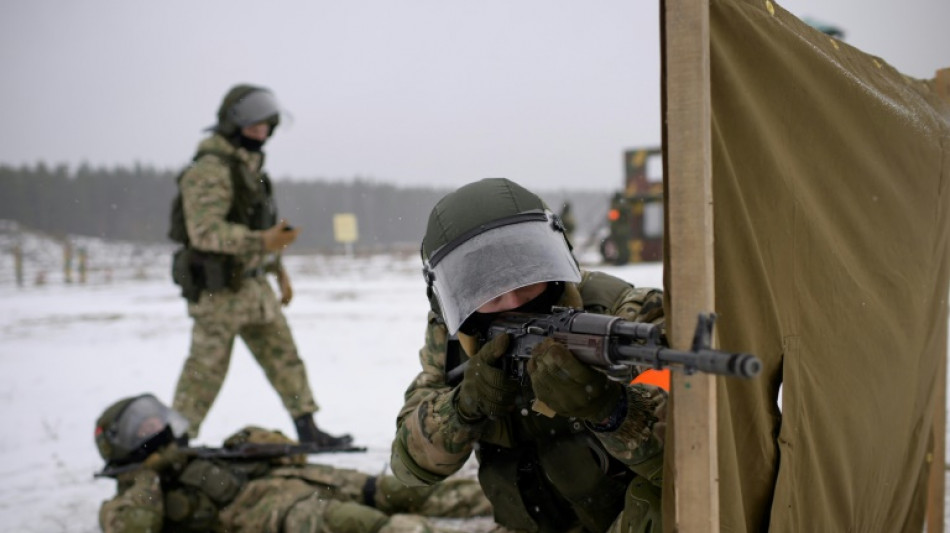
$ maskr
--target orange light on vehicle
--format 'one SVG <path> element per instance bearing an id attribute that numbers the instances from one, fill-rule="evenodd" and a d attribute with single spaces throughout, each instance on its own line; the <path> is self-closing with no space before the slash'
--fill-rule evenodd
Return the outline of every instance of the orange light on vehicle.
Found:
<path id="1" fill-rule="evenodd" d="M 620 214 L 619 210 L 615 209 L 610 209 L 607 216 L 608 220 L 612 221 L 616 221 L 620 219 Z"/>

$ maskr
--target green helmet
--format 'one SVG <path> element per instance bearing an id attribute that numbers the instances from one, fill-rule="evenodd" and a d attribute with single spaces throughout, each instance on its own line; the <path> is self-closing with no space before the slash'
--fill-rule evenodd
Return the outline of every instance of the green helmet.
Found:
<path id="1" fill-rule="evenodd" d="M 421 248 L 423 270 L 431 300 L 435 298 L 438 304 L 437 308 L 451 333 L 456 333 L 464 321 L 485 303 L 506 292 L 535 283 L 555 281 L 580 282 L 580 273 L 560 220 L 538 196 L 510 180 L 502 178 L 487 178 L 464 186 L 442 198 L 431 211 Z"/>
<path id="2" fill-rule="evenodd" d="M 214 130 L 227 137 L 235 135 L 241 128 L 261 122 L 268 122 L 271 126 L 271 132 L 279 125 L 280 108 L 272 92 L 266 88 L 243 84 L 232 87 L 225 96 L 218 110 L 218 122 Z"/>
<path id="3" fill-rule="evenodd" d="M 117 463 L 130 462 L 141 459 L 156 448 L 184 436 L 189 424 L 183 415 L 165 406 L 152 393 L 121 399 L 111 405 L 101 414 L 96 423 L 95 434 L 95 441 L 101 457 L 109 463 Z"/>

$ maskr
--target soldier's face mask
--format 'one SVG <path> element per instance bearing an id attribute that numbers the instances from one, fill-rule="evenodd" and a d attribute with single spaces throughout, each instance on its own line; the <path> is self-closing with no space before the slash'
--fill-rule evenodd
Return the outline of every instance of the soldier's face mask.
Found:
<path id="1" fill-rule="evenodd" d="M 259 90 L 250 93 L 241 99 L 228 110 L 230 121 L 241 128 L 265 121 L 279 115 L 280 108 L 275 97 L 270 91 Z"/>
<path id="2" fill-rule="evenodd" d="M 105 430 L 109 432 L 109 439 L 115 449 L 130 455 L 151 439 L 163 432 L 166 428 L 170 428 L 173 437 L 178 438 L 185 434 L 189 424 L 184 416 L 162 404 L 153 395 L 147 394 L 135 399 L 125 407 L 110 427 Z"/>
<path id="3" fill-rule="evenodd" d="M 507 292 L 536 283 L 556 281 L 579 283 L 580 274 L 577 264 L 563 236 L 563 228 L 555 215 L 540 210 L 501 220 L 487 228 L 481 227 L 472 235 L 466 234 L 434 251 L 424 266 L 424 276 L 438 299 L 443 318 L 450 333 L 456 333 L 464 321 L 485 303 Z"/>

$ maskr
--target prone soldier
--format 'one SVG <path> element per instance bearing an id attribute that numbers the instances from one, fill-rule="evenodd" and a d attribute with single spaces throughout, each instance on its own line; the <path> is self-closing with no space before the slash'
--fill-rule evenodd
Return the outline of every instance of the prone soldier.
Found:
<path id="1" fill-rule="evenodd" d="M 149 394 L 121 399 L 108 407 L 96 421 L 95 440 L 101 456 L 107 462 L 105 471 L 114 470 L 118 488 L 117 496 L 102 503 L 98 520 L 105 533 L 245 531 L 257 533 L 278 532 L 303 533 L 397 533 L 441 531 L 427 517 L 466 518 L 490 514 L 490 505 L 474 479 L 453 479 L 431 487 L 409 488 L 390 475 L 372 476 L 358 471 L 305 462 L 304 455 L 274 457 L 264 460 L 233 458 L 205 458 L 187 453 L 187 419 Z M 294 443 L 281 433 L 248 426 L 224 442 L 225 450 L 249 443 Z"/>

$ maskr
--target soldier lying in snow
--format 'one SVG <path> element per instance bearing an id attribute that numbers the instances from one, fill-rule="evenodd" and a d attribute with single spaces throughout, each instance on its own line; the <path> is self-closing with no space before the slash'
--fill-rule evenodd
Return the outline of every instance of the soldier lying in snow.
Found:
<path id="1" fill-rule="evenodd" d="M 202 457 L 189 453 L 184 437 L 188 421 L 148 393 L 114 402 L 98 419 L 95 432 L 96 445 L 106 464 L 105 474 L 116 477 L 118 494 L 101 505 L 99 519 L 103 532 L 180 531 L 319 532 L 347 533 L 386 532 L 436 532 L 440 530 L 424 517 L 464 518 L 491 514 L 491 507 L 475 480 L 455 479 L 430 487 L 407 487 L 390 475 L 372 476 L 350 469 L 307 463 L 303 455 L 287 455 L 265 459 L 233 457 Z M 248 427 L 225 440 L 224 449 L 239 449 L 246 443 L 295 444 L 280 432 Z"/>

